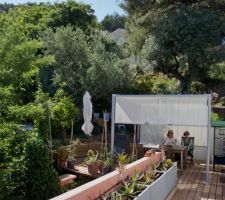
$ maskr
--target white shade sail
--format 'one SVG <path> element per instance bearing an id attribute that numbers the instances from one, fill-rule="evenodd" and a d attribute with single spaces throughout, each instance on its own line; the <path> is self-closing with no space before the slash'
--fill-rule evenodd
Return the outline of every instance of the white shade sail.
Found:
<path id="1" fill-rule="evenodd" d="M 91 136 L 91 133 L 93 129 L 93 126 L 91 122 L 92 116 L 92 106 L 91 97 L 89 93 L 89 92 L 86 91 L 83 97 L 83 113 L 84 123 L 82 127 L 82 131 L 83 130 L 85 134 Z"/>
<path id="2" fill-rule="evenodd" d="M 133 95 L 127 96 L 119 95 L 116 96 L 115 109 L 115 123 L 130 124 L 151 124 L 155 125 L 159 124 L 164 125 L 193 126 L 197 126 L 206 127 L 208 124 L 208 95 L 177 95 L 169 96 L 171 95 L 161 96 L 142 95 L 138 96 Z"/>
<path id="3" fill-rule="evenodd" d="M 205 95 L 112 95 L 112 109 L 111 132 L 111 152 L 113 155 L 114 149 L 114 136 L 115 132 L 114 125 L 117 124 L 121 124 L 158 125 L 170 127 L 176 126 L 179 127 L 205 127 L 207 130 L 205 134 L 207 133 L 207 141 L 205 141 L 207 146 L 206 159 L 206 181 L 210 180 L 209 179 L 209 171 L 210 149 L 210 127 L 211 105 L 211 97 L 210 93 Z M 159 144 L 161 139 L 156 135 L 154 135 L 155 140 L 159 141 Z"/>

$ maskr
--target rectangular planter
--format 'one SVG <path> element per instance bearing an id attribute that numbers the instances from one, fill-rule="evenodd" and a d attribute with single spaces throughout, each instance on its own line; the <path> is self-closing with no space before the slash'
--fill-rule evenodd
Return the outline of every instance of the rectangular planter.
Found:
<path id="1" fill-rule="evenodd" d="M 86 200 L 95 199 L 99 198 L 100 195 L 105 193 L 109 191 L 119 183 L 122 179 L 121 175 L 118 170 L 116 170 L 112 172 L 94 180 L 87 183 L 79 187 L 69 191 L 54 198 L 51 199 L 54 200 Z M 157 153 L 153 154 L 149 157 L 145 157 L 127 165 L 126 168 L 125 172 L 126 176 L 130 176 L 134 174 L 136 172 L 144 172 L 149 165 L 149 163 L 156 162 L 154 163 L 158 163 L 162 160 L 162 156 L 161 152 L 155 152 Z M 156 200 L 158 199 L 153 199 Z"/>
<path id="2" fill-rule="evenodd" d="M 165 172 L 155 181 L 149 186 L 140 194 L 134 199 L 137 200 L 147 200 L 151 199 L 156 200 L 165 200 L 170 193 L 176 185 L 177 181 L 177 165 L 175 162 L 172 167 Z"/>

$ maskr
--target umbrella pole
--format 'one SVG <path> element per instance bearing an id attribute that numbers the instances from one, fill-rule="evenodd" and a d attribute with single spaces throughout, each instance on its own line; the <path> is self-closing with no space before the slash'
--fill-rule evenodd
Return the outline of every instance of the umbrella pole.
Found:
<path id="1" fill-rule="evenodd" d="M 88 136 L 88 149 L 89 151 L 90 140 L 90 136 Z"/>
<path id="2" fill-rule="evenodd" d="M 132 154 L 132 162 L 134 159 L 135 151 L 137 154 L 136 143 L 136 125 L 134 125 L 134 132 L 133 141 Z"/>
<path id="3" fill-rule="evenodd" d="M 71 120 L 71 133 L 70 146 L 72 145 L 73 135 L 73 120 Z"/>
<path id="4" fill-rule="evenodd" d="M 104 125 L 103 127 L 101 141 L 101 153 L 103 153 L 103 149 L 104 137 L 104 133 L 105 135 L 104 130 Z"/>
<path id="5" fill-rule="evenodd" d="M 105 127 L 105 148 L 107 152 L 107 121 L 104 121 Z"/>

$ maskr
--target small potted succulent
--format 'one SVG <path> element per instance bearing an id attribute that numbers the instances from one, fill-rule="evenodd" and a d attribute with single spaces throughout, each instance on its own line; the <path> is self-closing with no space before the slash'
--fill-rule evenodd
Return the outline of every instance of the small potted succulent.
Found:
<path id="1" fill-rule="evenodd" d="M 67 147 L 65 146 L 61 146 L 57 149 L 56 153 L 59 165 L 60 165 L 61 168 L 66 167 L 66 163 L 70 152 L 69 151 Z"/>
<path id="2" fill-rule="evenodd" d="M 104 162 L 103 160 L 102 173 L 102 174 L 106 174 L 110 172 L 111 172 L 113 164 L 113 161 L 109 158 L 107 158 Z"/>
<path id="3" fill-rule="evenodd" d="M 85 162 L 86 163 L 88 168 L 88 172 L 91 174 L 97 174 L 99 171 L 101 167 L 102 169 L 102 162 L 98 160 L 98 153 L 96 150 L 96 154 L 93 150 L 89 150 L 87 154 L 87 158 Z"/>

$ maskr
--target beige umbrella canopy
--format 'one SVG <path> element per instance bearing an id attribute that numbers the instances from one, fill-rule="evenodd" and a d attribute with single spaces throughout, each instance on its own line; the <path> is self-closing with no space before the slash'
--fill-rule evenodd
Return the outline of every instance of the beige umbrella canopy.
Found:
<path id="1" fill-rule="evenodd" d="M 83 97 L 83 113 L 84 123 L 82 127 L 82 129 L 87 136 L 91 136 L 92 130 L 93 130 L 93 126 L 91 122 L 92 116 L 92 106 L 91 97 L 88 91 L 86 91 Z"/>

